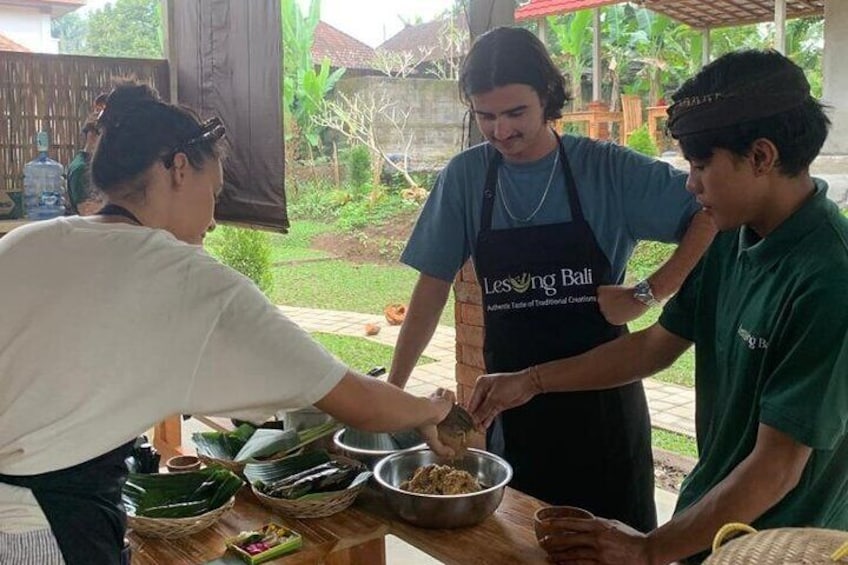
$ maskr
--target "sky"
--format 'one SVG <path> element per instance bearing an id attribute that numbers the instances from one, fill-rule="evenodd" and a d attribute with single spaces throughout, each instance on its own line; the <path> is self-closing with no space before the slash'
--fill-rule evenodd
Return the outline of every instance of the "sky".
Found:
<path id="1" fill-rule="evenodd" d="M 375 47 L 399 31 L 403 28 L 403 19 L 414 22 L 418 16 L 424 21 L 428 21 L 453 5 L 453 0 L 321 0 L 321 19 L 336 28 L 371 46 Z M 115 0 L 88 0 L 85 11 L 100 8 Z M 308 10 L 309 0 L 297 0 L 303 12 Z"/>

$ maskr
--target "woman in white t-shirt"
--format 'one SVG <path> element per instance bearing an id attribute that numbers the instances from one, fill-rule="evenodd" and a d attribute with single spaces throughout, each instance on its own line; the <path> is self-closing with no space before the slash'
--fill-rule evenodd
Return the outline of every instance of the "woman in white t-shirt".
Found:
<path id="1" fill-rule="evenodd" d="M 98 122 L 101 138 L 92 162 L 91 178 L 108 200 L 98 216 L 58 218 L 21 227 L 0 240 L 0 313 L 0 561 L 6 565 L 23 563 L 120 564 L 126 520 L 119 498 L 131 441 L 157 422 L 179 413 L 218 414 L 261 422 L 278 411 L 314 405 L 344 423 L 372 431 L 391 431 L 415 427 L 439 453 L 451 454 L 438 440 L 435 427 L 451 409 L 450 400 L 414 397 L 393 386 L 352 372 L 285 317 L 248 279 L 211 258 L 200 245 L 213 224 L 214 205 L 223 183 L 219 144 L 225 129 L 217 118 L 202 124 L 191 111 L 162 102 L 149 86 L 128 82 L 115 87 Z"/>

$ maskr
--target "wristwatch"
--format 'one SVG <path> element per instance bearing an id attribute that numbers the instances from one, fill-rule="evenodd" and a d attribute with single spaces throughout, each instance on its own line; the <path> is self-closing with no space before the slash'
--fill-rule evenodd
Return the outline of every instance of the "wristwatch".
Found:
<path id="1" fill-rule="evenodd" d="M 634 286 L 633 297 L 644 305 L 651 307 L 660 305 L 660 303 L 654 296 L 652 289 L 648 280 L 646 279 L 640 281 Z"/>

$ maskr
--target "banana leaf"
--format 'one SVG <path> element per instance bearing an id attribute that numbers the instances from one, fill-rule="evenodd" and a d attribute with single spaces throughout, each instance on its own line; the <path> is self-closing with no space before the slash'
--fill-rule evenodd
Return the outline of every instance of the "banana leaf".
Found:
<path id="1" fill-rule="evenodd" d="M 280 479 L 300 472 L 330 461 L 330 457 L 326 451 L 312 451 L 301 454 L 287 457 L 274 461 L 249 463 L 245 466 L 244 475 L 251 484 L 261 483 L 268 484 Z"/>
<path id="2" fill-rule="evenodd" d="M 130 473 L 122 492 L 122 500 L 128 514 L 153 518 L 180 518 L 197 516 L 218 508 L 227 502 L 244 484 L 242 480 L 230 471 L 220 468 L 209 468 L 185 473 L 147 474 Z"/>
<path id="3" fill-rule="evenodd" d="M 232 460 L 255 433 L 256 428 L 248 424 L 243 424 L 231 432 L 200 432 L 192 434 L 192 439 L 198 452 L 205 456 L 217 459 Z"/>
<path id="4" fill-rule="evenodd" d="M 262 458 L 292 449 L 300 442 L 298 434 L 295 430 L 291 429 L 286 430 L 264 429 L 258 429 L 235 456 L 233 460 L 237 462 L 245 462 L 249 460 Z"/>

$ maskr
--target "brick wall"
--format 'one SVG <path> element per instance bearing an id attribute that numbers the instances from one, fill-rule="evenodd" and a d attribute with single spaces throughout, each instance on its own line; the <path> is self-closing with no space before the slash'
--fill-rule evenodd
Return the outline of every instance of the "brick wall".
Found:
<path id="1" fill-rule="evenodd" d="M 457 395 L 461 403 L 471 394 L 476 377 L 486 372 L 483 356 L 483 341 L 484 337 L 482 299 L 481 290 L 477 282 L 472 262 L 469 260 L 457 276 L 454 284 L 455 302 L 456 338 L 456 358 L 457 362 L 455 370 L 457 385 Z"/>

